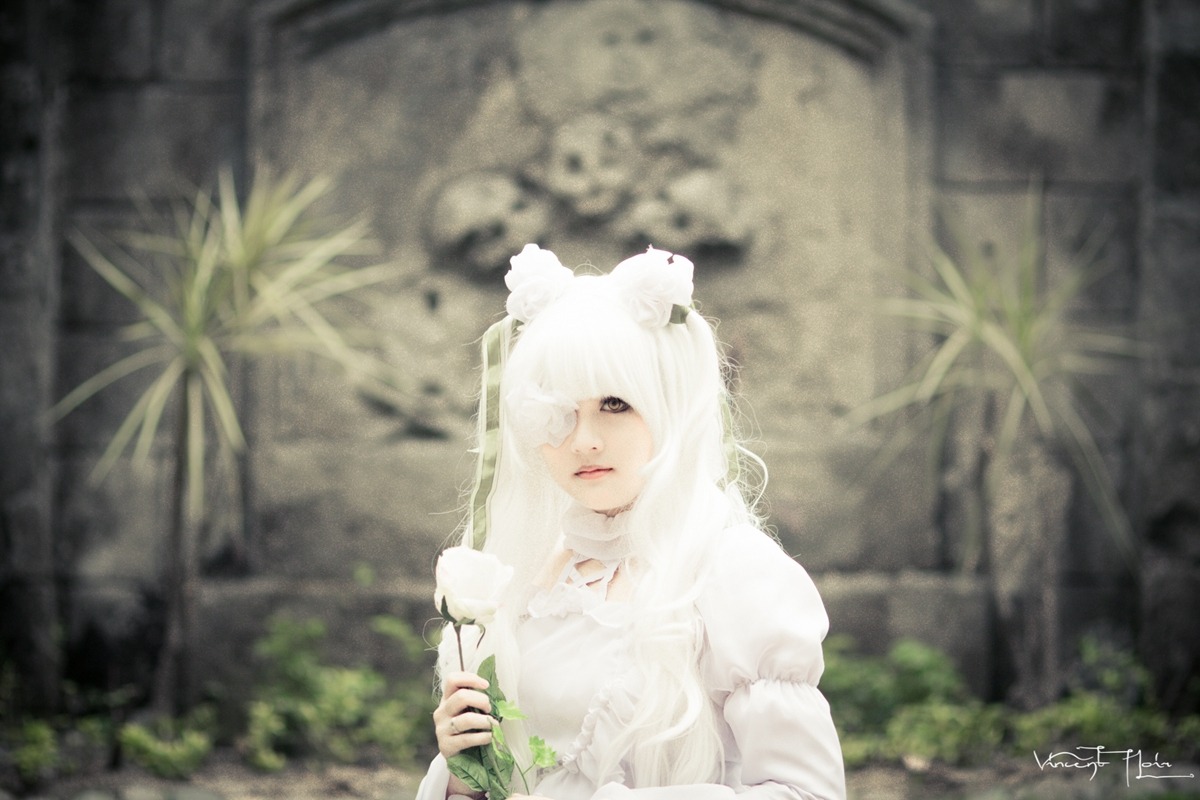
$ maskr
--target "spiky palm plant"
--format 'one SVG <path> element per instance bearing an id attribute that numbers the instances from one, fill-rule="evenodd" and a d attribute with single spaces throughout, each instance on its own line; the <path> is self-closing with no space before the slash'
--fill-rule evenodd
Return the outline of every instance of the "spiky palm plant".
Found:
<path id="1" fill-rule="evenodd" d="M 1135 563 L 1131 527 L 1083 409 L 1092 404 L 1085 388 L 1086 377 L 1115 374 L 1122 362 L 1140 353 L 1133 338 L 1073 321 L 1070 310 L 1082 291 L 1101 274 L 1097 266 L 1104 238 L 1098 230 L 1079 249 L 1053 286 L 1047 286 L 1042 191 L 1035 185 L 1027 196 L 1020 249 L 1015 258 L 994 261 L 980 257 L 965 232 L 953 231 L 963 262 L 957 262 L 934 240 L 928 245 L 930 276 L 913 270 L 904 276 L 911 294 L 884 300 L 884 311 L 901 319 L 913 330 L 932 335 L 934 344 L 904 384 L 851 411 L 847 419 L 855 425 L 913 410 L 920 424 L 903 427 L 890 445 L 895 453 L 920 435 L 929 435 L 933 453 L 941 454 L 955 416 L 982 402 L 988 427 L 977 440 L 976 473 L 985 502 L 997 492 L 995 481 L 1022 441 L 1040 441 L 1056 457 L 1063 456 L 1098 512 L 1113 544 L 1129 564 Z M 1041 621 L 1046 671 L 1051 671 L 1059 636 L 1056 609 L 1049 610 Z M 963 567 L 970 571 L 978 566 L 982 542 L 963 542 Z M 1043 581 L 1057 581 L 1051 565 L 1043 564 Z M 1059 542 L 1041 543 L 1048 553 L 1056 553 Z"/>
<path id="2" fill-rule="evenodd" d="M 303 183 L 293 176 L 275 179 L 266 171 L 259 172 L 243 203 L 239 200 L 231 170 L 222 169 L 215 194 L 201 189 L 176 205 L 165 226 L 147 205 L 145 226 L 112 239 L 93 231 L 73 230 L 68 237 L 89 266 L 136 307 L 139 319 L 121 332 L 136 350 L 100 371 L 67 394 L 51 410 L 52 419 L 61 419 L 94 395 L 126 377 L 153 371 L 152 379 L 117 428 L 91 475 L 101 481 L 131 446 L 134 460 L 146 460 L 165 414 L 174 409 L 172 504 L 165 579 L 166 631 L 155 680 L 153 703 L 160 712 L 176 711 L 189 700 L 188 656 L 196 577 L 194 527 L 205 515 L 205 465 L 214 444 L 229 464 L 247 445 L 231 379 L 232 365 L 259 354 L 308 352 L 325 358 L 384 391 L 403 391 L 396 372 L 370 353 L 322 309 L 322 302 L 354 293 L 394 275 L 388 264 L 354 267 L 346 259 L 370 252 L 365 222 L 333 226 L 316 219 L 312 205 L 330 188 L 327 180 Z"/>

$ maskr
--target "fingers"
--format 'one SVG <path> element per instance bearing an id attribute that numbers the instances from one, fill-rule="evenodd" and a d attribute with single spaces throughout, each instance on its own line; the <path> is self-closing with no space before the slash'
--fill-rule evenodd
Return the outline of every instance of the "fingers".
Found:
<path id="1" fill-rule="evenodd" d="M 466 672 L 453 672 L 443 676 L 443 699 L 460 689 L 468 689 L 480 691 L 487 690 L 489 683 L 477 674 Z"/>
<path id="2" fill-rule="evenodd" d="M 440 752 L 448 758 L 470 747 L 486 745 L 491 742 L 493 720 L 488 714 L 491 710 L 490 700 L 482 690 L 488 687 L 487 681 L 472 673 L 459 672 L 446 675 L 443 679 L 443 699 L 433 713 L 435 732 Z"/>

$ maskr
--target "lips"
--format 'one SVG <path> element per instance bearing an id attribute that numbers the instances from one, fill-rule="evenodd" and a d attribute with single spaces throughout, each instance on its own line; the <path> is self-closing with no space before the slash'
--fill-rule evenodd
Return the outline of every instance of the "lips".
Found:
<path id="1" fill-rule="evenodd" d="M 587 480 L 596 479 L 603 477 L 611 472 L 611 468 L 589 465 L 577 470 L 574 474 L 576 477 Z"/>

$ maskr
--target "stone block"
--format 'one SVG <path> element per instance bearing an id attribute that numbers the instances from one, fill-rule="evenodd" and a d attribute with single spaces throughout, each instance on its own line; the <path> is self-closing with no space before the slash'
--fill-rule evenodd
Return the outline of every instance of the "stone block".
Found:
<path id="1" fill-rule="evenodd" d="M 91 3 L 75 4 L 70 19 L 73 44 L 73 72 L 83 78 L 142 80 L 148 78 L 154 71 L 154 47 L 155 7 L 140 0 L 101 0 Z"/>
<path id="2" fill-rule="evenodd" d="M 60 319 L 68 327 L 125 325 L 136 321 L 141 317 L 137 306 L 114 289 L 90 266 L 72 243 L 63 242 L 62 259 Z M 109 210 L 82 210 L 73 212 L 66 228 L 77 227 L 93 244 L 106 243 L 124 231 L 141 229 L 140 220 L 132 212 L 122 213 Z"/>
<path id="3" fill-rule="evenodd" d="M 1014 72 L 986 77 L 949 77 L 939 88 L 943 112 L 941 138 L 945 143 L 938 168 L 943 180 L 968 182 L 1005 181 L 1023 186 L 1034 175 L 1054 181 L 1125 183 L 1135 181 L 1140 173 L 1142 141 L 1140 92 L 1134 80 L 1095 74 L 1061 74 Z"/>
<path id="4" fill-rule="evenodd" d="M 1049 287 L 1061 286 L 1061 277 L 1071 269 L 1082 269 L 1095 278 L 1084 285 L 1074 300 L 1068 306 L 1077 318 L 1094 320 L 1099 324 L 1131 322 L 1135 313 L 1139 264 L 1137 236 L 1137 203 L 1134 197 L 1056 193 L 1048 193 L 1044 201 L 1046 264 Z"/>
<path id="5" fill-rule="evenodd" d="M 942 651 L 951 657 L 965 678 L 970 689 L 979 696 L 988 696 L 991 692 L 995 663 L 992 647 L 993 631 L 991 601 L 983 578 L 971 576 L 913 572 L 905 572 L 898 576 L 888 598 L 888 629 L 890 642 L 909 636 Z"/>
<path id="6" fill-rule="evenodd" d="M 438 548 L 448 540 L 459 522 L 459 488 L 467 484 L 473 464 L 461 444 L 434 440 L 405 440 L 394 442 L 312 440 L 258 447 L 253 454 L 262 532 L 254 559 L 269 575 L 349 579 L 360 566 L 367 565 L 381 577 L 404 575 L 419 577 L 428 575 Z"/>
<path id="7" fill-rule="evenodd" d="M 1154 360 L 1169 365 L 1188 368 L 1200 367 L 1200 326 L 1196 326 L 1196 309 L 1200 307 L 1200 216 L 1193 212 L 1176 214 L 1162 213 L 1156 217 L 1151 254 L 1142 277 L 1140 317 L 1140 332 L 1154 349 Z"/>
<path id="8" fill-rule="evenodd" d="M 76 456 L 63 459 L 59 465 L 56 498 L 57 555 L 80 580 L 100 581 L 116 580 L 152 585 L 156 583 L 170 515 L 170 466 L 153 458 L 143 462 L 124 459 L 117 463 L 103 482 L 97 483 L 91 477 L 97 458 L 93 456 Z"/>
<path id="9" fill-rule="evenodd" d="M 1180 509 L 1194 508 L 1200 481 L 1200 397 L 1192 386 L 1176 381 L 1146 382 L 1146 391 L 1140 402 L 1140 423 L 1136 440 L 1138 470 L 1137 475 L 1140 512 L 1142 516 L 1139 527 L 1146 526 L 1150 531 Z"/>
<path id="10" fill-rule="evenodd" d="M 888 624 L 888 606 L 894 583 L 894 576 L 881 573 L 821 573 L 813 576 L 830 619 L 830 636 L 846 635 L 852 638 L 859 652 L 877 656 L 885 654 L 891 642 Z"/>
<path id="11" fill-rule="evenodd" d="M 105 447 L 164 365 L 152 365 L 115 381 L 85 401 L 56 423 L 59 446 L 67 450 L 89 449 L 97 452 Z M 94 329 L 87 333 L 64 332 L 60 339 L 58 373 L 52 401 L 56 403 L 89 379 L 137 351 L 135 344 L 119 341 L 108 331 Z M 167 411 L 160 422 L 159 442 L 167 437 L 174 418 L 169 400 Z"/>
<path id="12" fill-rule="evenodd" d="M 1159 46 L 1164 54 L 1187 54 L 1196 55 L 1200 54 L 1200 6 L 1192 0 L 1157 0 L 1158 16 L 1157 32 Z"/>
<path id="13" fill-rule="evenodd" d="M 1197 113 L 1197 97 L 1200 97 L 1200 54 L 1168 56 L 1162 59 L 1156 79 L 1158 117 L 1156 124 L 1154 148 L 1155 182 L 1157 190 L 1169 195 L 1182 195 L 1200 190 L 1200 117 Z"/>
<path id="14" fill-rule="evenodd" d="M 807 447 L 772 443 L 763 453 L 770 475 L 766 498 L 769 521 L 776 529 L 784 547 L 808 568 L 817 571 L 851 568 L 862 556 L 868 544 L 865 540 L 861 510 L 864 489 L 840 479 L 819 452 Z"/>
<path id="15" fill-rule="evenodd" d="M 830 635 L 847 634 L 853 638 L 860 653 L 882 656 L 901 638 L 911 638 L 947 653 L 965 677 L 972 692 L 981 697 L 991 696 L 994 673 L 993 634 L 991 604 L 982 578 L 928 572 L 906 571 L 898 574 L 873 572 L 818 574 L 815 579 L 830 618 Z"/>
<path id="16" fill-rule="evenodd" d="M 74 200 L 127 199 L 133 192 L 154 197 L 173 197 L 195 185 L 211 185 L 220 163 L 236 160 L 243 143 L 243 108 L 238 91 L 181 85 L 168 86 L 152 84 L 143 86 L 119 86 L 78 93 L 64 132 L 64 147 L 68 155 L 67 171 L 72 177 L 70 192 Z"/>
<path id="17" fill-rule="evenodd" d="M 163 75 L 169 79 L 197 80 L 238 79 L 244 75 L 247 59 L 247 6 L 237 0 L 170 0 L 163 7 L 161 60 Z"/>
<path id="18" fill-rule="evenodd" d="M 1075 65 L 1118 66 L 1135 66 L 1142 52 L 1143 30 L 1143 10 L 1141 4 L 1120 0 L 1048 0 L 1045 11 L 1046 19 L 1046 47 L 1053 62 Z"/>
<path id="19" fill-rule="evenodd" d="M 1042 214 L 1034 233 L 1045 247 L 1045 274 L 1041 286 L 1055 292 L 1071 270 L 1084 270 L 1090 277 L 1067 306 L 1078 317 L 1107 323 L 1132 321 L 1137 294 L 1134 288 L 1138 270 L 1136 205 L 1133 199 L 1106 193 L 1035 189 L 1043 194 L 1036 200 L 1042 204 Z M 1011 274 L 1022 258 L 1022 249 L 1029 237 L 1028 216 L 1031 190 L 969 192 L 948 190 L 941 192 L 943 213 L 940 226 L 943 247 L 965 269 L 978 262 L 993 262 Z"/>
<path id="20" fill-rule="evenodd" d="M 1037 38 L 1035 24 L 1035 5 L 1033 0 L 930 0 L 927 4 L 936 16 L 938 25 L 937 40 L 938 60 L 956 65 L 1008 65 L 1029 63 L 1037 53 Z"/>

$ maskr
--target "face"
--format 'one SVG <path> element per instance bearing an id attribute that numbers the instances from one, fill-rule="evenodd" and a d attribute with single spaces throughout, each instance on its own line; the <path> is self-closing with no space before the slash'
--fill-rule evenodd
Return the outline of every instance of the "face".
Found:
<path id="1" fill-rule="evenodd" d="M 575 427 L 560 446 L 541 445 L 541 453 L 553 479 L 575 500 L 589 509 L 612 516 L 630 505 L 640 493 L 645 483 L 642 470 L 652 457 L 653 443 L 649 427 L 638 412 L 621 399 L 612 397 L 580 401 Z"/>

